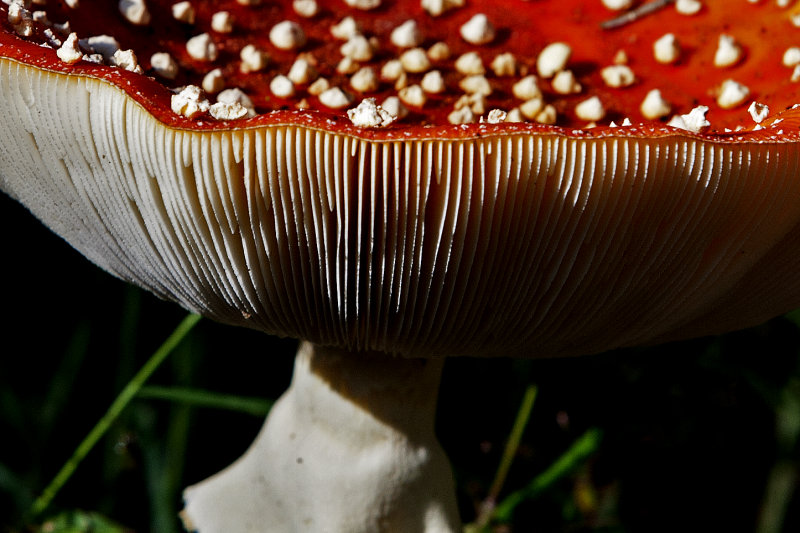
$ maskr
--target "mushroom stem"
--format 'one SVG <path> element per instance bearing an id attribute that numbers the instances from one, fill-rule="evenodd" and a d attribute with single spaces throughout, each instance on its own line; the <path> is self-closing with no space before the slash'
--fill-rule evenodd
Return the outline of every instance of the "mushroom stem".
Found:
<path id="1" fill-rule="evenodd" d="M 460 530 L 449 463 L 434 434 L 435 406 L 443 360 L 392 358 L 380 353 L 356 354 L 303 342 L 298 351 L 291 386 L 274 406 L 256 440 L 240 459 L 223 471 L 185 490 L 184 525 L 201 533 L 258 531 L 262 532 L 315 531 L 338 532 L 454 532 Z"/>

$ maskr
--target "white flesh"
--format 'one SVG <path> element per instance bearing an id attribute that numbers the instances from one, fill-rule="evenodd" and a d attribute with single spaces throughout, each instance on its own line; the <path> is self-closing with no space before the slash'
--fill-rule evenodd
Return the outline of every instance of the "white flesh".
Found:
<path id="1" fill-rule="evenodd" d="M 230 467 L 185 491 L 184 520 L 188 528 L 204 533 L 274 532 L 419 533 L 446 533 L 460 530 L 449 463 L 434 435 L 434 413 L 442 361 L 393 358 L 379 354 L 364 355 L 324 349 L 303 342 L 298 353 L 292 385 L 273 408 L 262 430 L 248 451 Z"/>

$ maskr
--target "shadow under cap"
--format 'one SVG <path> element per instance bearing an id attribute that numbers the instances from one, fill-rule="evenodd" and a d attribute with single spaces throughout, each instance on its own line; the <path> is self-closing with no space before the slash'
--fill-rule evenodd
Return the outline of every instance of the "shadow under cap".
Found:
<path id="1" fill-rule="evenodd" d="M 422 429 L 432 435 L 437 394 L 444 358 L 421 358 L 409 359 L 393 356 L 380 352 L 352 352 L 330 347 L 314 346 L 317 356 L 310 359 L 309 372 L 324 382 L 338 395 L 361 407 L 382 422 L 398 428 L 418 430 Z M 398 400 L 405 404 L 402 410 L 397 409 Z M 415 435 L 406 433 L 413 441 Z M 303 346 L 301 350 L 310 348 Z"/>

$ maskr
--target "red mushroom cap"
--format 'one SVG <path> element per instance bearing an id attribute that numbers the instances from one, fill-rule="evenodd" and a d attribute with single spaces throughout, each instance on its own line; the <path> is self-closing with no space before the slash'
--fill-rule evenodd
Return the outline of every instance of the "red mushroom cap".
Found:
<path id="1" fill-rule="evenodd" d="M 259 116 L 246 121 L 247 125 L 308 121 L 327 129 L 346 128 L 328 121 L 346 120 L 345 108 L 328 108 L 310 86 L 315 77 L 296 83 L 292 96 L 276 96 L 269 84 L 277 75 L 287 76 L 298 57 L 309 61 L 318 75 L 350 95 L 352 108 L 363 98 L 374 98 L 380 103 L 399 92 L 402 86 L 419 85 L 426 72 L 440 71 L 445 86 L 442 93 L 425 92 L 424 106 L 407 105 L 411 113 L 386 131 L 375 136 L 463 136 L 460 130 L 430 132 L 429 126 L 449 125 L 448 116 L 465 95 L 473 94 L 461 87 L 465 77 L 482 70 L 490 88 L 474 117 L 476 123 L 492 109 L 509 111 L 523 103 L 512 87 L 522 78 L 535 74 L 545 103 L 554 106 L 557 126 L 582 128 L 590 121 L 576 116 L 576 105 L 596 95 L 606 111 L 598 125 L 630 119 L 634 123 L 660 123 L 643 116 L 640 107 L 648 93 L 657 88 L 673 114 L 687 113 L 698 105 L 708 106 L 713 130 L 754 125 L 746 110 L 752 100 L 768 104 L 775 113 L 800 101 L 800 84 L 793 80 L 792 66 L 784 65 L 784 52 L 798 46 L 794 24 L 800 24 L 800 11 L 767 3 L 743 2 L 734 9 L 725 1 L 706 1 L 698 14 L 686 15 L 670 6 L 616 29 L 602 29 L 615 14 L 598 1 L 536 1 L 509 0 L 487 3 L 443 2 L 450 8 L 440 15 L 431 15 L 419 0 L 383 0 L 376 9 L 361 10 L 339 2 L 321 7 L 316 15 L 306 18 L 292 8 L 293 3 L 189 2 L 194 13 L 191 24 L 177 19 L 173 11 L 174 0 L 147 0 L 150 18 L 147 25 L 134 25 L 120 13 L 116 2 L 84 0 L 74 8 L 52 0 L 43 7 L 47 22 L 33 22 L 28 37 L 9 21 L 3 34 L 4 56 L 46 69 L 103 78 L 119 85 L 165 124 L 195 129 L 224 128 L 232 125 L 200 115 L 190 124 L 170 109 L 171 90 L 189 84 L 200 86 L 206 73 L 219 68 L 225 88 L 239 88 L 251 97 Z M 419 72 L 404 70 L 403 82 L 380 75 L 387 63 L 398 61 L 411 47 L 395 45 L 390 33 L 411 20 L 417 30 L 417 49 L 430 58 L 428 68 Z M 581 91 L 562 95 L 536 68 L 540 53 L 552 43 L 567 43 L 571 52 L 563 69 L 572 73 Z M 112 34 L 122 50 L 132 49 L 145 76 L 89 62 L 91 48 L 84 40 L 99 34 Z M 341 71 L 347 34 L 331 32 L 346 18 L 352 19 L 359 36 L 370 44 L 369 59 L 354 60 L 352 69 Z M 304 44 L 284 50 L 270 41 L 270 31 L 285 21 L 299 26 Z M 67 62 L 38 45 L 57 49 L 70 29 L 82 40 L 83 61 Z M 477 15 L 484 15 L 494 29 L 494 37 L 486 43 L 470 42 L 460 35 L 464 27 Z M 720 92 L 729 79 L 747 88 L 747 97 L 739 104 L 726 109 L 717 103 Z M 217 51 L 213 60 L 192 58 L 186 42 L 199 35 L 206 35 Z M 653 45 L 666 34 L 674 35 L 679 55 L 669 64 L 659 63 Z M 367 67 L 379 76 L 377 85 L 360 91 L 352 87 L 353 69 Z M 165 78 L 152 64 L 153 53 L 168 53 L 178 67 L 174 78 Z M 264 67 L 247 73 L 240 52 L 249 44 L 264 54 Z M 738 51 L 729 67 L 714 66 L 723 37 Z M 625 67 L 633 77 L 616 88 L 603 76 L 606 67 Z M 214 31 L 214 17 L 221 12 L 230 14 L 231 32 Z M 477 71 L 465 71 L 457 60 L 466 54 L 480 59 Z M 446 58 L 431 50 L 444 42 L 448 51 Z M 294 109 L 317 111 L 297 114 Z M 69 22 L 68 30 L 56 24 Z"/>

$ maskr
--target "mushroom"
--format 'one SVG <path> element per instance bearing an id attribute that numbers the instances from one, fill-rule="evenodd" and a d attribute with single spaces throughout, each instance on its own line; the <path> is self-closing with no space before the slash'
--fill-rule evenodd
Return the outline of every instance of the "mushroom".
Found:
<path id="1" fill-rule="evenodd" d="M 518 357 L 567 356 L 720 332 L 758 323 L 800 305 L 800 149 L 800 110 L 760 114 L 756 125 L 742 105 L 716 102 L 724 80 L 735 80 L 771 109 L 784 109 L 800 100 L 781 57 L 789 45 L 787 9 L 750 3 L 734 10 L 710 3 L 689 22 L 682 13 L 666 9 L 612 31 L 599 27 L 608 14 L 602 3 L 580 3 L 581 15 L 568 0 L 464 6 L 452 1 L 445 16 L 403 0 L 341 6 L 299 21 L 289 2 L 274 9 L 257 2 L 214 2 L 236 21 L 233 33 L 212 33 L 210 3 L 195 2 L 193 19 L 172 17 L 171 2 L 148 0 L 149 22 L 131 23 L 107 2 L 82 0 L 79 5 L 45 4 L 51 26 L 34 17 L 21 0 L 0 4 L 0 187 L 96 264 L 123 279 L 220 322 L 301 339 L 292 384 L 274 408 L 252 447 L 232 467 L 186 490 L 184 520 L 190 530 L 237 532 L 261 523 L 275 531 L 456 531 L 459 526 L 449 467 L 432 431 L 437 386 L 444 356 Z M 453 59 L 437 54 L 430 67 L 442 71 L 446 90 L 430 96 L 418 85 L 424 72 L 400 72 L 395 79 L 355 89 L 347 82 L 362 62 L 378 72 L 394 51 L 386 26 L 404 24 L 413 12 L 423 47 L 445 42 Z M 538 54 L 554 42 L 570 48 L 556 63 L 576 74 L 582 93 L 557 95 L 532 77 Z M 477 52 L 487 66 L 500 53 L 512 56 L 514 75 L 479 75 L 465 85 L 452 63 L 467 52 Z M 722 28 L 741 42 L 744 58 L 724 71 L 711 65 Z M 626 86 L 607 86 L 599 73 L 571 67 L 615 63 L 629 61 L 636 81 Z M 269 80 L 287 73 L 300 58 L 314 68 L 292 94 L 269 92 Z M 676 113 L 672 125 L 642 118 L 640 103 L 655 88 Z M 633 126 L 588 128 L 574 106 L 591 98 L 604 106 L 597 120 L 631 119 Z M 682 56 L 665 66 L 652 57 L 652 43 L 668 29 L 679 38 Z M 240 69 L 240 50 L 253 43 L 266 53 L 262 69 Z M 178 67 L 168 80 L 143 59 L 167 52 Z M 413 86 L 416 97 L 386 111 L 380 103 Z M 290 28 L 278 47 L 263 39 L 274 27 Z M 775 30 L 764 43 L 753 16 Z M 342 41 L 330 36 L 332 28 L 350 28 Z M 92 23 L 114 36 L 100 39 Z M 360 59 L 342 55 L 358 45 Z"/>

